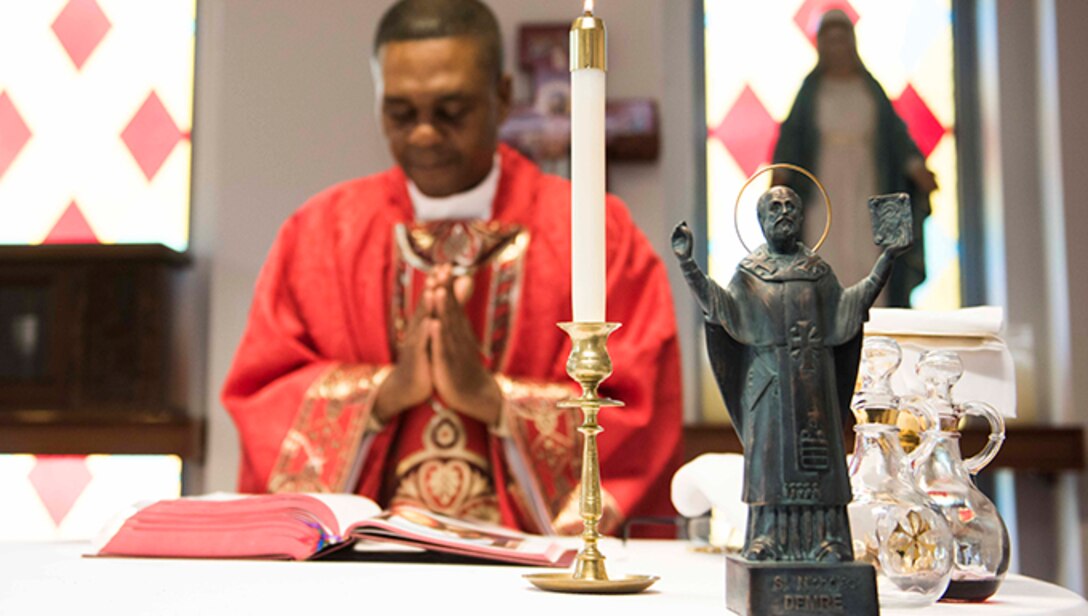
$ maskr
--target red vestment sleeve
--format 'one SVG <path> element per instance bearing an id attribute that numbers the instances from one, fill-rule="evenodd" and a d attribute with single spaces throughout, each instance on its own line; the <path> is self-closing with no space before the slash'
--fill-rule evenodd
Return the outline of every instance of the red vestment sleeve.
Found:
<path id="1" fill-rule="evenodd" d="M 624 325 L 610 337 L 609 349 L 615 372 L 600 388 L 604 394 L 624 402 L 625 407 L 602 410 L 600 422 L 605 431 L 599 436 L 603 487 L 614 499 L 625 518 L 640 515 L 671 515 L 670 482 L 681 461 L 682 421 L 682 383 L 675 317 L 669 282 L 664 265 L 618 199 L 611 198 L 608 211 L 608 292 L 607 319 Z"/>
<path id="2" fill-rule="evenodd" d="M 296 300 L 296 253 L 299 248 L 295 217 L 284 223 L 258 279 L 246 329 L 225 383 L 222 398 L 239 431 L 242 453 L 239 486 L 241 492 L 290 491 L 343 491 L 351 486 L 376 389 L 387 370 L 377 366 L 349 364 L 323 357 L 315 350 Z M 326 438 L 332 432 L 337 438 Z"/>

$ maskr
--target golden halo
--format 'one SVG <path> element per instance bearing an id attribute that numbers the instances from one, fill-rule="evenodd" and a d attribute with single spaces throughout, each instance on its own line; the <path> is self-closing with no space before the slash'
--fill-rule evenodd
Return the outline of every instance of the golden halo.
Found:
<path id="1" fill-rule="evenodd" d="M 814 252 L 818 251 L 828 236 L 832 220 L 832 206 L 825 188 L 819 180 L 810 172 L 799 166 L 787 163 L 777 163 L 762 167 L 753 174 L 743 185 L 739 192 L 735 203 L 734 214 L 734 228 L 740 242 L 749 254 L 753 251 L 745 243 L 739 228 L 739 209 L 744 192 L 751 183 L 759 176 L 768 171 L 776 169 L 786 169 L 798 172 L 804 175 L 816 185 L 824 199 L 827 216 L 824 230 L 818 241 L 812 248 Z"/>

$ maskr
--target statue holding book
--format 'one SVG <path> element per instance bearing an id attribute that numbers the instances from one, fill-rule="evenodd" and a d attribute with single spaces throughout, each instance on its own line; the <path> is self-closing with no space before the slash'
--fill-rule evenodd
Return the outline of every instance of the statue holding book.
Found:
<path id="1" fill-rule="evenodd" d="M 846 508 L 851 499 L 843 439 L 843 419 L 857 374 L 863 324 L 871 306 L 889 278 L 894 259 L 911 246 L 909 198 L 902 194 L 871 198 L 875 241 L 884 248 L 869 276 L 848 288 L 841 286 L 830 266 L 800 241 L 804 209 L 798 194 L 786 187 L 774 186 L 760 196 L 757 213 L 766 242 L 741 261 L 730 283 L 723 288 L 703 273 L 693 259 L 693 235 L 684 222 L 672 234 L 672 245 L 688 283 L 705 316 L 708 352 L 714 373 L 745 454 L 743 498 L 750 508 L 742 557 L 745 581 L 755 582 L 752 563 L 767 563 L 773 573 L 768 582 L 788 587 L 790 580 L 776 564 L 818 563 L 827 565 L 854 563 Z M 729 608 L 735 609 L 734 591 L 730 586 Z M 844 598 L 827 595 L 832 605 Z M 792 595 L 785 593 L 778 600 L 789 602 Z"/>

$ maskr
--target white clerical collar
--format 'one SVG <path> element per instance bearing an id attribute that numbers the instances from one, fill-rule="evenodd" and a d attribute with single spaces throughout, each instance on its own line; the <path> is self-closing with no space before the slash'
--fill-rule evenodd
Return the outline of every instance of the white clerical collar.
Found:
<path id="1" fill-rule="evenodd" d="M 422 193 L 414 183 L 408 180 L 408 189 L 416 220 L 424 221 L 439 220 L 487 220 L 491 218 L 493 202 L 497 191 L 500 175 L 501 164 L 499 155 L 496 154 L 491 171 L 479 185 L 464 192 L 444 197 L 431 197 Z"/>

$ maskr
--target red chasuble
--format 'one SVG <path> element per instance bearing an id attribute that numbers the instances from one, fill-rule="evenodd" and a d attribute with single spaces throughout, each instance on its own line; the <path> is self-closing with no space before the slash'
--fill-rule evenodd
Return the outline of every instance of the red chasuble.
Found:
<path id="1" fill-rule="evenodd" d="M 408 502 L 460 517 L 494 521 L 532 532 L 577 532 L 581 528 L 577 510 L 581 455 L 580 412 L 555 407 L 577 389 L 564 370 L 571 343 L 555 323 L 570 320 L 570 186 L 502 145 L 501 175 L 490 221 L 414 222 L 405 176 L 399 168 L 335 186 L 313 198 L 284 224 L 259 278 L 247 328 L 224 388 L 223 400 L 239 429 L 242 447 L 240 491 L 351 491 L 373 498 L 384 506 Z M 624 324 L 608 342 L 616 373 L 603 384 L 602 394 L 624 401 L 626 407 L 602 411 L 599 444 L 606 512 L 601 528 L 614 530 L 625 517 L 669 513 L 669 481 L 679 462 L 681 431 L 681 384 L 674 314 L 665 268 L 618 199 L 610 196 L 607 203 L 608 319 Z M 427 271 L 441 262 L 474 279 L 473 295 L 465 307 L 480 341 L 480 352 L 503 388 L 504 402 L 499 425 L 487 426 L 433 399 L 381 425 L 370 415 L 376 391 L 392 365 L 397 341 L 411 314 Z"/>

